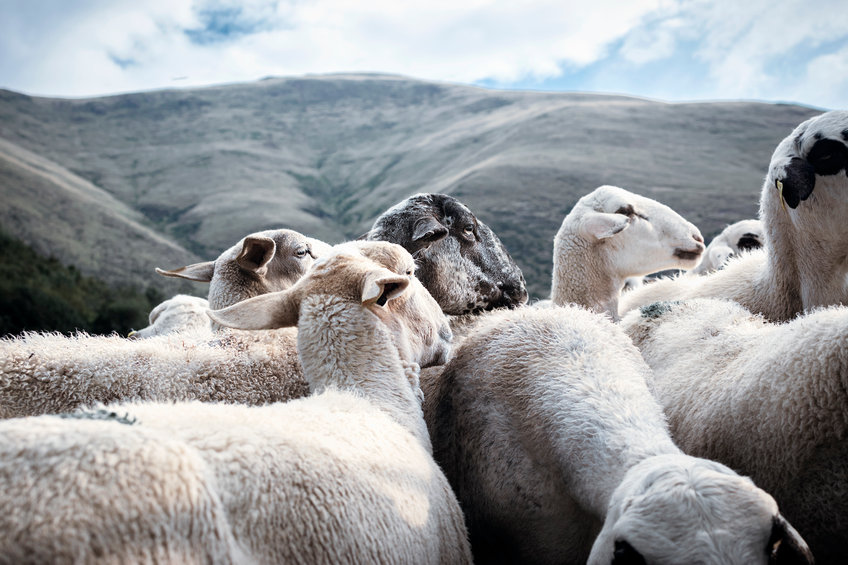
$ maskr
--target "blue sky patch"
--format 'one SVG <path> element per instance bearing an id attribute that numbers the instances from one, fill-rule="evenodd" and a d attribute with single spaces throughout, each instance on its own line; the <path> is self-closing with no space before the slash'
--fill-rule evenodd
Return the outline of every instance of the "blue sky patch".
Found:
<path id="1" fill-rule="evenodd" d="M 139 62 L 131 57 L 122 58 L 118 56 L 111 52 L 108 56 L 111 61 L 119 67 L 124 70 L 133 67 L 138 66 Z"/>
<path id="2" fill-rule="evenodd" d="M 239 7 L 224 7 L 220 8 L 207 8 L 197 10 L 197 16 L 203 26 L 195 29 L 187 29 L 183 31 L 191 42 L 198 45 L 206 45 L 230 41 L 254 33 L 266 30 L 270 28 L 267 22 L 250 17 Z"/>
<path id="3" fill-rule="evenodd" d="M 620 93 L 664 100 L 674 100 L 719 97 L 719 93 L 706 93 L 704 86 L 708 79 L 709 66 L 694 56 L 699 44 L 695 41 L 678 41 L 672 56 L 640 64 L 624 60 L 619 51 L 624 40 L 618 40 L 611 45 L 607 56 L 589 65 L 580 67 L 565 63 L 560 65 L 561 72 L 560 76 L 543 79 L 525 78 L 508 84 L 489 79 L 477 81 L 478 86 L 524 90 L 563 91 L 588 91 L 612 93 Z"/>

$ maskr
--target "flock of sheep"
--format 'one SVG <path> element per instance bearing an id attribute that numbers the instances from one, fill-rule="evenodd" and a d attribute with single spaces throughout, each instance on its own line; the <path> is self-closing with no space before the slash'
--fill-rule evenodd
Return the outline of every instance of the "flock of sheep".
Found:
<path id="1" fill-rule="evenodd" d="M 848 112 L 835 110 L 803 122 L 775 149 L 761 195 L 760 219 L 735 223 L 706 247 L 698 229 L 665 205 L 616 187 L 602 186 L 580 199 L 555 235 L 551 300 L 529 303 L 523 276 L 495 234 L 454 197 L 437 194 L 416 194 L 383 213 L 363 239 L 332 246 L 285 228 L 248 235 L 215 260 L 158 273 L 209 283 L 208 300 L 178 295 L 150 312 L 151 325 L 126 337 L 29 333 L 0 341 L 0 563 L 382 563 L 801 564 L 842 562 L 848 550 L 848 218 Z M 669 268 L 685 272 L 656 280 L 642 277 Z"/>

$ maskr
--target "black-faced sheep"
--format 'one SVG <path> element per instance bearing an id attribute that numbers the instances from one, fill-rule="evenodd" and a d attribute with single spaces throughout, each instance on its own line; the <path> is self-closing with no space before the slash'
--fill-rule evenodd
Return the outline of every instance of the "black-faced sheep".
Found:
<path id="1" fill-rule="evenodd" d="M 418 265 L 416 275 L 437 301 L 446 314 L 455 315 L 475 313 L 501 307 L 514 307 L 524 304 L 528 297 L 523 275 L 493 231 L 464 205 L 453 197 L 442 194 L 417 194 L 406 199 L 385 212 L 375 221 L 371 229 L 363 238 L 393 242 L 404 247 L 415 257 Z"/>

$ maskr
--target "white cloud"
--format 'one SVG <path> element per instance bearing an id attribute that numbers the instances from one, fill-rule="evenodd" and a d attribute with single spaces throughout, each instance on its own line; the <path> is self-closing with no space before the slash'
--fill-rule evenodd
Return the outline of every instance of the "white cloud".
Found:
<path id="1" fill-rule="evenodd" d="M 848 101 L 845 96 L 848 91 L 848 44 L 839 51 L 815 58 L 807 66 L 805 76 L 791 87 L 789 99 L 794 100 L 818 100 L 817 104 L 824 107 L 838 109 L 848 109 Z M 788 85 L 775 85 L 780 90 L 786 89 Z"/>
<path id="2" fill-rule="evenodd" d="M 803 61 L 797 61 L 797 53 L 815 50 L 836 39 L 848 40 L 848 13 L 842 0 L 821 0 L 815 3 L 815 10 L 804 0 L 776 2 L 769 0 L 747 0 L 743 3 L 730 0 L 721 2 L 699 1 L 687 6 L 683 12 L 690 25 L 698 27 L 703 31 L 701 46 L 696 55 L 709 65 L 711 78 L 716 82 L 715 90 L 728 96 L 781 99 L 780 90 L 785 87 L 780 75 L 787 65 L 801 65 L 798 76 L 803 72 Z M 818 77 L 824 87 L 842 79 L 822 73 Z M 807 99 L 808 103 L 822 103 Z"/>
<path id="3" fill-rule="evenodd" d="M 779 99 L 846 107 L 844 55 L 848 44 L 848 13 L 842 0 L 820 0 L 813 11 L 805 0 L 632 0 L 597 0 L 590 2 L 571 0 L 370 0 L 247 0 L 0 0 L 0 86 L 37 94 L 81 96 L 176 86 L 191 86 L 251 80 L 265 76 L 354 71 L 397 73 L 428 79 L 467 82 L 489 79 L 501 84 L 530 80 L 543 81 L 586 66 L 615 60 L 633 75 L 644 65 L 668 60 L 697 43 L 694 56 L 705 71 L 698 97 Z M 792 64 L 800 84 L 788 85 L 783 67 Z"/>
<path id="4" fill-rule="evenodd" d="M 64 2 L 53 0 L 51 21 L 41 21 L 32 2 L 14 1 L 14 13 L 0 29 L 0 49 L 4 54 L 0 64 L 0 85 L 43 94 L 79 95 L 170 86 L 172 76 L 189 76 L 181 85 L 246 80 L 263 76 L 344 71 L 375 71 L 407 74 L 424 78 L 469 82 L 486 78 L 510 81 L 529 76 L 545 78 L 561 73 L 561 64 L 584 65 L 603 57 L 609 44 L 639 24 L 640 20 L 663 4 L 663 0 L 635 0 L 624 4 L 614 0 L 598 0 L 592 3 L 556 0 L 476 0 L 468 2 L 423 0 L 358 2 L 339 0 L 319 0 L 312 2 L 191 2 L 187 0 L 161 0 Z M 183 32 L 203 25 L 202 9 L 224 10 L 240 8 L 243 20 L 268 22 L 260 31 L 198 46 Z M 136 62 L 121 69 L 114 61 Z"/>
<path id="5" fill-rule="evenodd" d="M 626 38 L 621 46 L 620 51 L 625 60 L 639 65 L 650 62 L 667 58 L 673 54 L 681 35 L 685 35 L 684 22 L 680 18 L 672 17 L 658 22 L 654 25 L 647 25 L 635 29 Z"/>

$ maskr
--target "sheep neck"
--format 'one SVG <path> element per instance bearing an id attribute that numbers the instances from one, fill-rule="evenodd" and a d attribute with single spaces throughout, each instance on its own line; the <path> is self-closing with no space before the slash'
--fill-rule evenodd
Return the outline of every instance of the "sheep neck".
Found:
<path id="1" fill-rule="evenodd" d="M 374 314 L 357 304 L 352 304 L 336 296 L 321 296 L 306 299 L 312 304 L 302 307 L 298 327 L 298 352 L 307 382 L 313 392 L 320 392 L 329 388 L 351 392 L 366 398 L 415 435 L 427 448 L 430 444 L 420 405 L 413 391 L 407 374 L 410 364 L 402 362 L 388 329 Z"/>
<path id="2" fill-rule="evenodd" d="M 818 179 L 813 199 L 803 202 L 795 209 L 784 210 L 775 196 L 769 192 L 761 208 L 761 216 L 766 227 L 766 243 L 768 258 L 764 281 L 766 288 L 770 290 L 767 303 L 761 305 L 761 309 L 768 318 L 777 321 L 787 321 L 800 313 L 817 307 L 845 303 L 848 292 L 846 281 L 848 274 L 848 253 L 844 245 L 844 219 L 833 213 L 822 214 L 822 209 L 839 210 L 843 207 L 837 197 L 831 197 L 842 186 L 830 191 L 829 183 L 836 182 L 829 179 Z"/>
<path id="3" fill-rule="evenodd" d="M 572 484 L 576 497 L 584 507 L 600 520 L 604 519 L 612 496 L 631 469 L 652 458 L 680 452 L 667 434 L 659 435 L 655 431 L 663 428 L 649 425 L 646 433 L 644 430 L 621 437 L 610 435 L 606 427 L 606 423 L 602 423 L 589 437 L 593 438 L 603 438 L 604 443 L 602 447 L 598 446 L 595 439 L 585 442 L 592 448 L 570 454 L 584 463 L 577 468 L 573 469 Z M 573 464 L 572 459 L 559 462 L 565 468 Z M 611 414 L 608 418 L 616 417 Z"/>
<path id="4" fill-rule="evenodd" d="M 559 306 L 574 304 L 585 307 L 595 312 L 609 314 L 614 321 L 619 321 L 618 304 L 620 292 L 623 287 L 625 278 L 614 274 L 607 260 L 606 255 L 600 247 L 602 243 L 594 245 L 590 244 L 576 234 L 565 234 L 561 232 L 555 240 L 554 259 L 554 270 L 551 297 L 552 302 Z"/>

